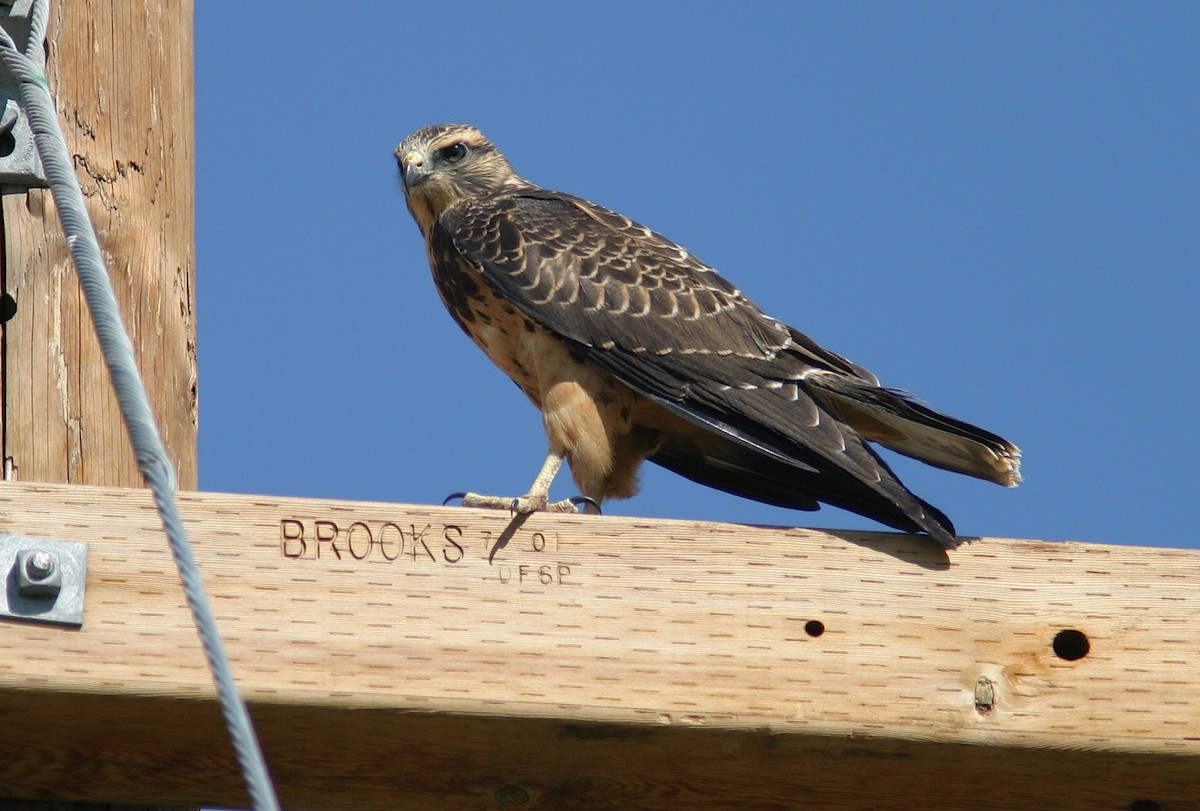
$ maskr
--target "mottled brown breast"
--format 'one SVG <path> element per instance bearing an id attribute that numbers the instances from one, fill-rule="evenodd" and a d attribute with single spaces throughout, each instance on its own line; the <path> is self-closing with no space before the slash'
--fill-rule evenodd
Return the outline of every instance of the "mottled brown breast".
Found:
<path id="1" fill-rule="evenodd" d="M 537 405 L 541 406 L 541 396 L 530 352 L 531 344 L 557 340 L 503 299 L 478 271 L 448 244 L 434 245 L 432 240 L 428 247 L 435 283 L 445 306 L 458 324 L 498 367 L 514 380 Z"/>

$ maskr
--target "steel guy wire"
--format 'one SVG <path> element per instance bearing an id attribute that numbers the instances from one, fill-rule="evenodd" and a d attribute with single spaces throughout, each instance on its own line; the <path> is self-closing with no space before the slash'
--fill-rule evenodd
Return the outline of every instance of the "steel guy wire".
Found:
<path id="1" fill-rule="evenodd" d="M 59 123 L 47 81 L 36 62 L 19 51 L 11 37 L 0 28 L 0 60 L 18 82 L 19 99 L 28 119 L 101 347 L 141 471 L 153 495 L 216 686 L 219 702 L 256 811 L 278 811 L 279 805 L 247 708 L 239 693 L 174 496 L 176 482 L 174 469 L 157 429 L 129 336 L 126 332 L 110 280 Z M 48 11 L 46 0 L 36 0 L 33 5 L 29 49 L 41 48 Z"/>

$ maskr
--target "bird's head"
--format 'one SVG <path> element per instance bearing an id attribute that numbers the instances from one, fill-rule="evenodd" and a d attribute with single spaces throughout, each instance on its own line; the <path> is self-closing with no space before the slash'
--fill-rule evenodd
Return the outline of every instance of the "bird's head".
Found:
<path id="1" fill-rule="evenodd" d="M 409 208 L 424 233 L 442 212 L 461 202 L 495 193 L 510 188 L 524 187 L 529 185 L 517 175 L 503 154 L 475 127 L 457 124 L 442 124 L 424 128 L 403 139 L 395 152 Z"/>

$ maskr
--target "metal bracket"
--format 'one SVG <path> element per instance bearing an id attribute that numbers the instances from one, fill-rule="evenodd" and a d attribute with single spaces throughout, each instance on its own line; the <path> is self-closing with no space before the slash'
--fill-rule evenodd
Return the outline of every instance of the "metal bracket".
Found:
<path id="1" fill-rule="evenodd" d="M 6 70 L 0 69 L 0 186 L 14 185 L 24 187 L 45 187 L 46 181 L 26 114 L 20 106 L 16 79 Z M 27 53 L 33 0 L 0 0 L 0 24 L 23 53 Z M 45 72 L 45 47 L 36 47 L 31 55 Z"/>
<path id="2" fill-rule="evenodd" d="M 74 626 L 82 626 L 86 583 L 88 548 L 87 543 L 61 540 L 33 538 L 0 532 L 0 575 L 4 580 L 0 595 L 0 617 Z"/>

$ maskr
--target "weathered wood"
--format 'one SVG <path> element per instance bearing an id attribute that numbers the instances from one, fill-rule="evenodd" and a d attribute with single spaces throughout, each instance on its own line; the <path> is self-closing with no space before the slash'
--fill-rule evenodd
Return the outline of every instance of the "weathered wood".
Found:
<path id="1" fill-rule="evenodd" d="M 601 517 L 536 515 L 513 523 L 507 515 L 453 508 L 183 493 L 183 510 L 235 665 L 285 805 L 308 808 L 843 808 L 1102 809 L 1200 807 L 1199 554 L 1195 551 L 985 539 L 948 555 L 926 539 L 878 533 L 844 533 Z M 0 531 L 91 542 L 86 619 L 80 632 L 17 622 L 0 627 L 0 783 L 26 795 L 113 801 L 244 805 L 247 801 L 212 698 L 212 687 L 151 502 L 144 491 L 25 484 L 0 487 Z M 1064 629 L 1081 633 L 1085 647 L 1053 643 Z"/>
<path id="2" fill-rule="evenodd" d="M 174 460 L 182 486 L 196 487 L 196 383 L 194 299 L 194 107 L 191 0 L 163 3 L 152 0 L 69 0 L 53 3 L 48 31 L 47 73 L 62 124 L 140 364 L 165 443 Z M 16 315 L 4 325 L 0 356 L 0 450 L 5 480 L 136 486 L 141 480 L 49 192 L 9 187 L 0 200 L 2 233 L 0 287 L 16 299 Z M 9 811 L 46 808 L 15 799 L 19 782 L 0 780 L 0 808 Z M 16 745 L 38 734 L 36 729 L 7 728 L 4 733 Z M 20 771 L 28 766 L 32 748 L 10 756 L 6 767 Z M 87 750 L 75 749 L 74 761 L 87 757 Z M 38 796 L 63 797 L 51 788 Z"/>
<path id="3" fill-rule="evenodd" d="M 49 29 L 48 76 L 65 132 L 139 360 L 166 445 L 177 464 L 181 486 L 196 487 L 196 377 L 194 300 L 194 105 L 191 2 L 72 0 L 53 4 Z M 132 486 L 142 483 L 48 190 L 5 189 L 0 208 L 3 221 L 4 289 L 17 299 L 17 315 L 4 326 L 2 411 L 5 479 Z"/>

